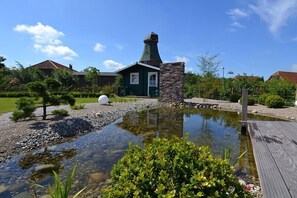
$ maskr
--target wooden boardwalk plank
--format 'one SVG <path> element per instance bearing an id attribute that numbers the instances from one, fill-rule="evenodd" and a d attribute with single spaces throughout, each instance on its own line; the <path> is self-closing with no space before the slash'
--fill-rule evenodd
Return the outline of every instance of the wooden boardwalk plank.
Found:
<path id="1" fill-rule="evenodd" d="M 297 168 L 295 163 L 293 159 L 297 151 L 295 147 L 290 140 L 283 134 L 288 132 L 284 127 L 279 127 L 280 123 L 276 122 L 260 122 L 258 125 L 259 129 L 265 137 L 267 145 L 270 151 L 286 185 L 288 190 L 292 197 L 297 197 Z"/>
<path id="2" fill-rule="evenodd" d="M 268 198 L 292 197 L 289 192 L 285 182 L 278 167 L 268 146 L 266 142 L 270 140 L 264 136 L 266 136 L 266 131 L 262 132 L 258 127 L 259 123 L 253 121 L 248 124 L 251 139 L 252 141 L 254 155 L 260 181 L 261 187 L 263 191 L 264 196 Z"/>

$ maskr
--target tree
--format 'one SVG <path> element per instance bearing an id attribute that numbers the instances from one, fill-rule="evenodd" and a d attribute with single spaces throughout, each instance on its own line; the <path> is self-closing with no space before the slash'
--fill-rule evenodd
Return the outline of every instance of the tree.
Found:
<path id="1" fill-rule="evenodd" d="M 202 74 L 204 77 L 208 76 L 212 77 L 216 77 L 217 76 L 218 68 L 220 61 L 216 61 L 217 57 L 218 59 L 219 54 L 211 55 L 210 57 L 207 53 L 206 55 L 202 55 L 198 58 L 199 60 L 198 66 L 202 72 Z"/>
<path id="2" fill-rule="evenodd" d="M 61 95 L 61 96 L 54 95 L 50 92 L 57 90 L 61 87 L 61 82 L 53 78 L 46 78 L 45 80 L 41 81 L 31 82 L 27 84 L 28 89 L 35 95 L 38 100 L 40 96 L 43 109 L 43 120 L 45 120 L 47 115 L 46 110 L 47 106 L 56 105 L 60 105 L 60 103 L 67 103 L 71 105 L 72 107 L 75 103 L 75 99 L 72 95 L 68 94 Z"/>
<path id="3" fill-rule="evenodd" d="M 78 83 L 78 79 L 76 75 L 75 77 L 71 72 L 64 70 L 55 70 L 53 73 L 53 77 L 62 83 L 62 87 L 66 89 L 67 90 L 71 89 L 75 85 Z"/>
<path id="4" fill-rule="evenodd" d="M 0 57 L 0 69 L 1 69 L 5 68 L 5 64 L 3 62 L 7 59 L 5 57 L 1 56 Z"/>
<path id="5" fill-rule="evenodd" d="M 30 82 L 43 80 L 44 78 L 43 74 L 42 74 L 41 70 L 35 67 L 29 67 L 25 68 L 21 63 L 17 62 L 18 68 L 13 70 L 12 71 L 12 78 L 14 78 L 18 80 L 18 82 L 20 85 L 29 83 Z"/>
<path id="6" fill-rule="evenodd" d="M 96 86 L 98 85 L 100 72 L 96 67 L 89 67 L 87 68 L 83 71 L 87 72 L 86 77 L 85 77 L 87 81 L 89 81 L 90 82 L 92 86 Z"/>

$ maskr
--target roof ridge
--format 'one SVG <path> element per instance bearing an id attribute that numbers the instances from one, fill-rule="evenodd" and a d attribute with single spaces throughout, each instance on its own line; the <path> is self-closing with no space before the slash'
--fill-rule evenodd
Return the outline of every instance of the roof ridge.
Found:
<path id="1" fill-rule="evenodd" d="M 57 67 L 51 60 L 47 60 L 57 69 L 58 69 L 58 65 Z"/>

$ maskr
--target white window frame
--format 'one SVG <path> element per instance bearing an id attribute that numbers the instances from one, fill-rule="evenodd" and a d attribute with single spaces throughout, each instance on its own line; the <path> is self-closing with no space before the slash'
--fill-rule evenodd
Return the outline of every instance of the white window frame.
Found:
<path id="1" fill-rule="evenodd" d="M 158 87 L 158 72 L 148 72 L 148 87 Z M 150 77 L 151 75 L 155 75 L 156 76 L 155 85 L 150 85 Z"/>
<path id="2" fill-rule="evenodd" d="M 130 84 L 134 85 L 138 85 L 139 83 L 139 73 L 137 72 L 132 72 L 134 73 L 130 73 Z M 135 80 L 133 82 L 133 78 L 131 77 L 136 76 Z"/>

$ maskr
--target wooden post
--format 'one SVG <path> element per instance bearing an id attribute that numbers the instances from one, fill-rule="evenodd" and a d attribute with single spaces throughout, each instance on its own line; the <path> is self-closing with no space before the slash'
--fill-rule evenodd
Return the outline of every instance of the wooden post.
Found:
<path id="1" fill-rule="evenodd" d="M 243 89 L 242 92 L 242 112 L 241 129 L 241 134 L 246 135 L 247 129 L 247 116 L 248 100 L 248 89 Z"/>

